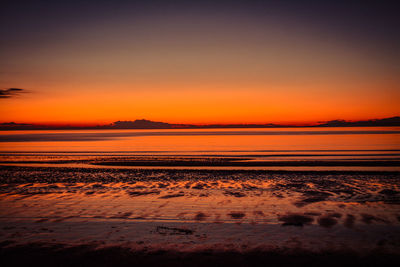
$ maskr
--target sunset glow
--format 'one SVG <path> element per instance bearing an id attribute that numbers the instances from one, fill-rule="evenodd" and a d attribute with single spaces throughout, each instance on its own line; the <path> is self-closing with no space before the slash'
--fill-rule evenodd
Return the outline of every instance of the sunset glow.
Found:
<path id="1" fill-rule="evenodd" d="M 24 92 L 0 100 L 0 122 L 94 125 L 141 118 L 172 123 L 210 124 L 247 123 L 312 123 L 336 119 L 357 120 L 397 116 L 400 112 L 398 102 L 400 98 L 398 52 L 390 49 L 397 41 L 388 29 L 382 34 L 381 27 L 391 22 L 386 13 L 382 23 L 382 13 L 371 18 L 370 13 L 360 14 L 357 8 L 349 8 L 342 18 L 349 23 L 345 26 L 333 19 L 323 19 L 318 12 L 324 12 L 324 6 L 292 13 L 300 6 L 277 4 L 231 5 L 189 4 L 172 7 L 166 4 L 153 5 L 139 4 L 93 5 L 76 3 L 46 5 L 28 3 L 24 5 L 9 4 L 2 12 L 1 41 L 0 88 L 23 88 Z M 342 14 L 340 10 L 333 10 L 331 16 Z M 368 27 L 359 28 L 360 23 Z"/>

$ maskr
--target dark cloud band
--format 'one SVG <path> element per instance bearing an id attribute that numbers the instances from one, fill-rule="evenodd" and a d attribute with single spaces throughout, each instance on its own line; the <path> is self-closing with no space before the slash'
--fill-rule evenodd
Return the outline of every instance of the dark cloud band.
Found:
<path id="1" fill-rule="evenodd" d="M 17 88 L 10 88 L 6 89 L 0 89 L 0 99 L 9 98 L 19 94 L 26 91 L 25 89 Z"/>

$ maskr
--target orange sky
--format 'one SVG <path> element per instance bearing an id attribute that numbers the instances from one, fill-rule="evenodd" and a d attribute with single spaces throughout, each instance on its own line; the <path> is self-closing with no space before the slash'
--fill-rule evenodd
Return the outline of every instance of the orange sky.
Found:
<path id="1" fill-rule="evenodd" d="M 119 16 L 107 20 L 95 18 L 79 22 L 79 27 L 49 27 L 51 21 L 40 22 L 46 26 L 36 36 L 24 31 L 11 34 L 3 50 L 0 66 L 0 89 L 23 88 L 26 92 L 7 98 L 0 99 L 0 122 L 40 123 L 103 124 L 119 120 L 133 120 L 142 118 L 173 123 L 207 124 L 212 123 L 266 123 L 299 122 L 304 123 L 337 119 L 358 120 L 395 116 L 400 114 L 400 78 L 398 66 L 389 56 L 373 45 L 328 31 L 304 26 L 295 18 L 269 17 L 253 18 L 251 13 L 244 17 L 233 11 L 221 17 L 200 12 L 188 16 L 175 13 L 157 13 L 139 16 Z"/>

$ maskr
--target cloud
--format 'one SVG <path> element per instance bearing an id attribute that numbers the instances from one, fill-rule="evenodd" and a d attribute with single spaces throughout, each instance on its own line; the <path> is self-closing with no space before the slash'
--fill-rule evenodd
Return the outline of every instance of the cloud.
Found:
<path id="1" fill-rule="evenodd" d="M 25 89 L 17 88 L 10 88 L 6 89 L 0 89 L 0 99 L 13 97 L 14 96 L 26 91 Z"/>

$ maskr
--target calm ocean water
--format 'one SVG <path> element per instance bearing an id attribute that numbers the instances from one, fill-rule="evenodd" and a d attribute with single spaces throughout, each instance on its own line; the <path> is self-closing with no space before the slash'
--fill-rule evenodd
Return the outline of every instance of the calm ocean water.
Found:
<path id="1" fill-rule="evenodd" d="M 400 170 L 397 162 L 400 158 L 400 127 L 348 127 L 346 128 L 282 128 L 260 129 L 185 129 L 163 130 L 90 130 L 14 131 L 0 131 L 0 161 L 4 164 L 43 164 L 54 163 L 72 166 L 85 163 L 76 161 L 110 158 L 127 160 L 130 156 L 133 159 L 153 157 L 162 162 L 166 158 L 183 158 L 187 157 L 206 158 L 243 158 L 242 162 L 267 162 L 268 167 L 258 166 L 240 166 L 240 168 L 285 169 L 316 169 L 313 163 L 306 163 L 303 167 L 301 162 L 320 162 L 318 169 L 347 169 Z M 295 162 L 286 165 L 282 163 L 274 167 L 274 162 Z M 326 161 L 334 161 L 333 165 Z M 336 162 L 347 162 L 342 164 Z"/>

